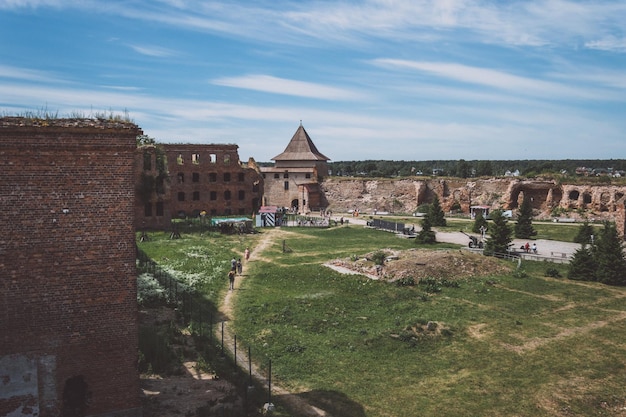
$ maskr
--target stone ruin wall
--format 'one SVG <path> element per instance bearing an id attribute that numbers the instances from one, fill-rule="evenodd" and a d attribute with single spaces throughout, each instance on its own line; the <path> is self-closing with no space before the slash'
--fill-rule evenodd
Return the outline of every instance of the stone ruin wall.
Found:
<path id="1" fill-rule="evenodd" d="M 4 228 L 0 241 L 0 293 L 4 295 L 0 308 L 0 415 L 44 417 L 64 415 L 64 398 L 78 406 L 86 405 L 85 415 L 132 417 L 141 415 L 139 376 L 137 369 L 138 335 L 135 253 L 135 235 L 133 226 L 134 156 L 136 137 L 142 131 L 135 125 L 87 119 L 36 120 L 19 118 L 0 118 L 0 165 L 3 179 L 0 183 L 0 220 Z"/>
<path id="2" fill-rule="evenodd" d="M 323 182 L 322 187 L 329 204 L 329 209 L 337 213 L 357 209 L 364 214 L 371 214 L 375 211 L 394 213 L 413 213 L 420 205 L 432 202 L 435 195 L 439 197 L 443 210 L 448 212 L 457 202 L 461 207 L 461 213 L 468 213 L 471 205 L 486 205 L 494 209 L 516 210 L 526 196 L 530 197 L 536 219 L 553 219 L 554 209 L 560 208 L 560 217 L 580 220 L 585 217 L 591 220 L 605 220 L 616 221 L 619 233 L 624 234 L 624 198 L 626 194 L 626 186 L 600 185 L 559 184 L 554 181 L 540 180 L 498 179 L 494 178 L 474 180 L 450 179 L 403 179 L 399 180 L 381 179 L 344 179 L 330 178 Z"/>

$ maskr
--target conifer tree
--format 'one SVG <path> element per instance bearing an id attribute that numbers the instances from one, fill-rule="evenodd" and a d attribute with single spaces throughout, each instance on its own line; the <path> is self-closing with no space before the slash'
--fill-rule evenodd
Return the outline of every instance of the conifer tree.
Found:
<path id="1" fill-rule="evenodd" d="M 591 238 L 594 234 L 594 228 L 589 223 L 586 219 L 583 224 L 579 228 L 578 232 L 574 239 L 574 243 L 579 243 L 589 245 L 593 243 Z"/>
<path id="2" fill-rule="evenodd" d="M 472 232 L 477 233 L 482 233 L 481 227 L 484 227 L 484 231 L 488 229 L 488 223 L 484 216 L 483 217 L 482 211 L 478 211 L 478 213 L 476 214 L 474 222 L 472 228 Z"/>
<path id="3" fill-rule="evenodd" d="M 600 232 L 592 251 L 597 268 L 595 276 L 597 281 L 610 285 L 626 285 L 626 260 L 624 256 L 622 241 L 619 238 L 615 225 L 606 221 L 603 228 Z"/>
<path id="4" fill-rule="evenodd" d="M 490 230 L 489 237 L 486 242 L 484 251 L 485 255 L 503 254 L 507 253 L 512 240 L 512 231 L 508 224 L 508 220 L 504 216 L 501 210 L 494 210 L 491 215 L 493 222 L 489 229 Z"/>
<path id="5" fill-rule="evenodd" d="M 436 227 L 439 226 L 446 226 L 446 221 L 445 216 L 440 204 L 439 199 L 436 194 L 433 201 L 430 206 L 429 213 L 430 217 L 431 225 Z"/>
<path id="6" fill-rule="evenodd" d="M 517 221 L 515 225 L 515 237 L 522 239 L 529 239 L 537 234 L 536 230 L 532 227 L 532 208 L 530 200 L 528 197 L 524 196 L 524 198 L 520 207 L 519 213 Z"/>
<path id="7" fill-rule="evenodd" d="M 596 280 L 595 274 L 596 270 L 596 265 L 591 248 L 584 245 L 575 252 L 569 264 L 568 269 L 567 277 L 573 280 L 592 281 Z"/>
<path id="8" fill-rule="evenodd" d="M 416 242 L 424 244 L 432 244 L 436 242 L 435 232 L 431 230 L 432 227 L 431 216 L 430 212 L 427 212 L 422 219 L 421 224 L 421 229 L 418 233 L 416 237 Z"/>

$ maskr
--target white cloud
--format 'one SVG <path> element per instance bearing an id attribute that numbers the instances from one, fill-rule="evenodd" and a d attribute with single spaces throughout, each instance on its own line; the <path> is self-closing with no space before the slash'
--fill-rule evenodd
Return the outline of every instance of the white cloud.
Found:
<path id="1" fill-rule="evenodd" d="M 592 49 L 607 51 L 621 52 L 622 53 L 626 52 L 626 37 L 622 38 L 618 38 L 614 36 L 608 36 L 601 39 L 586 42 L 585 47 Z"/>
<path id="2" fill-rule="evenodd" d="M 261 74 L 257 75 L 250 75 L 239 77 L 225 77 L 212 80 L 212 84 L 230 87 L 248 89 L 270 93 L 330 100 L 338 100 L 355 99 L 361 97 L 361 95 L 344 89 L 326 86 L 321 84 L 281 78 Z"/>
<path id="3" fill-rule="evenodd" d="M 25 68 L 3 65 L 0 64 L 0 78 L 8 78 L 16 80 L 29 81 L 43 82 L 60 81 L 56 76 L 52 74 L 45 71 L 36 70 Z"/>
<path id="4" fill-rule="evenodd" d="M 138 53 L 143 55 L 155 57 L 171 57 L 177 54 L 172 50 L 158 46 L 136 45 L 131 45 L 128 46 Z"/>
<path id="5" fill-rule="evenodd" d="M 372 64 L 393 68 L 405 68 L 431 74 L 441 78 L 489 87 L 514 92 L 518 94 L 539 97 L 556 98 L 556 96 L 563 98 L 594 99 L 599 100 L 623 100 L 620 94 L 613 94 L 607 91 L 600 92 L 579 87 L 573 87 L 550 81 L 524 77 L 493 69 L 476 67 L 454 63 L 436 62 L 414 61 L 394 59 L 381 59 L 372 60 Z"/>

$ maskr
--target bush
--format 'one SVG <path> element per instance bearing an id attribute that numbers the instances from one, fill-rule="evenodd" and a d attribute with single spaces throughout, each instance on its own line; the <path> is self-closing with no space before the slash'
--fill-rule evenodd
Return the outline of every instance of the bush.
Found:
<path id="1" fill-rule="evenodd" d="M 384 265 L 385 260 L 387 256 L 387 254 L 383 251 L 375 251 L 371 256 L 371 260 L 373 261 L 375 265 Z"/>
<path id="2" fill-rule="evenodd" d="M 401 278 L 396 281 L 396 285 L 401 286 L 415 286 L 416 283 L 414 278 L 412 277 L 404 277 L 402 278 Z"/>
<path id="3" fill-rule="evenodd" d="M 555 268 L 548 268 L 545 273 L 545 276 L 550 277 L 556 278 L 560 278 L 561 276 L 560 272 Z"/>
<path id="4" fill-rule="evenodd" d="M 167 292 L 154 277 L 151 273 L 142 273 L 137 278 L 137 300 L 139 305 L 145 307 L 154 307 L 167 304 L 168 293 Z"/>

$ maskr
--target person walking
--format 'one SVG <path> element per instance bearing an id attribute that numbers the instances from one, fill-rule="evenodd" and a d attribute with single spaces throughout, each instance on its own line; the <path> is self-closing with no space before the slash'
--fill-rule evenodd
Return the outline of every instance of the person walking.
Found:
<path id="1" fill-rule="evenodd" d="M 234 289 L 235 276 L 236 274 L 234 269 L 231 269 L 228 274 L 229 282 L 229 291 Z"/>
<path id="2" fill-rule="evenodd" d="M 536 254 L 537 254 L 537 247 L 536 243 L 533 243 L 532 248 L 533 253 Z"/>
<path id="3" fill-rule="evenodd" d="M 238 275 L 242 275 L 242 262 L 240 258 L 237 261 L 236 266 Z"/>
<path id="4" fill-rule="evenodd" d="M 244 257 L 246 261 L 248 261 L 250 256 L 250 252 L 249 248 L 246 248 L 244 252 Z"/>

